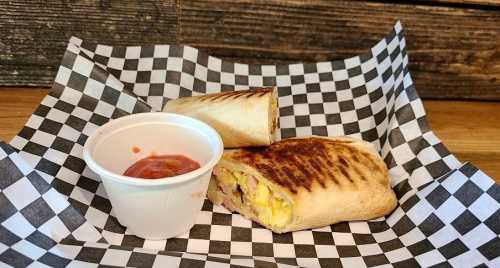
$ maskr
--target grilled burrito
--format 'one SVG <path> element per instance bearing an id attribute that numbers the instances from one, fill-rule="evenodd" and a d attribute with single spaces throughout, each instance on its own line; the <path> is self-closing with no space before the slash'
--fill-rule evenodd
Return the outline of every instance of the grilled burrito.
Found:
<path id="1" fill-rule="evenodd" d="M 373 219 L 387 214 L 393 210 L 397 203 L 396 196 L 389 184 L 388 171 L 383 161 L 370 143 L 346 137 L 334 138 L 312 136 L 305 138 L 285 139 L 266 147 L 226 150 L 221 160 L 215 167 L 208 189 L 208 197 L 213 203 L 225 206 L 228 210 L 235 211 L 277 233 L 321 227 L 343 221 Z"/>
<path id="2" fill-rule="evenodd" d="M 272 88 L 263 88 L 258 89 L 239 91 L 235 91 L 191 97 L 187 97 L 169 101 L 163 109 L 164 112 L 171 112 L 185 115 L 196 118 L 210 125 L 221 135 L 225 148 L 231 148 L 253 146 L 262 146 L 271 144 L 274 140 L 274 136 L 277 125 L 277 101 L 276 90 Z"/>

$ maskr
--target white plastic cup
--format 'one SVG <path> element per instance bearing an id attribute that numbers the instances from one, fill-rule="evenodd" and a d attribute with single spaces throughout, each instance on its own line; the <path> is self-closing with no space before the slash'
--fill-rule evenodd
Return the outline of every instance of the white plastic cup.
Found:
<path id="1" fill-rule="evenodd" d="M 182 115 L 167 113 L 142 113 L 127 116 L 113 120 L 98 128 L 87 140 L 84 146 L 83 155 L 85 161 L 89 168 L 100 176 L 117 218 L 120 223 L 128 228 L 134 235 L 147 239 L 156 240 L 170 238 L 187 232 L 194 224 L 197 216 L 203 204 L 214 165 L 220 160 L 223 150 L 223 145 L 220 135 L 210 126 L 198 120 Z M 124 171 L 137 161 L 153 154 L 180 154 L 188 157 L 200 163 L 200 168 L 182 175 L 158 179 L 145 179 L 123 176 Z"/>

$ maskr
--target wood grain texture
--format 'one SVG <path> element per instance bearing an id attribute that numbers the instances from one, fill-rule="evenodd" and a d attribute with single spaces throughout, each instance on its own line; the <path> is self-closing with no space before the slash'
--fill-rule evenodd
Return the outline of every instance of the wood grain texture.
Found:
<path id="1" fill-rule="evenodd" d="M 421 3 L 428 3 L 432 4 L 441 3 L 449 4 L 466 5 L 488 6 L 500 6 L 500 0 L 417 0 L 414 2 Z"/>
<path id="2" fill-rule="evenodd" d="M 365 52 L 392 28 L 395 21 L 401 20 L 405 28 L 410 61 L 410 69 L 420 95 L 425 98 L 461 98 L 500 99 L 500 12 L 495 10 L 460 9 L 436 6 L 415 6 L 404 4 L 383 3 L 356 1 L 273 1 L 272 4 L 263 5 L 258 1 L 219 1 L 215 4 L 210 1 L 184 1 L 180 6 L 179 39 L 182 43 L 190 44 L 204 49 L 215 55 L 247 62 L 265 62 L 316 61 L 349 57 Z"/>
<path id="3" fill-rule="evenodd" d="M 50 86 L 68 39 L 72 35 L 94 42 L 114 45 L 160 43 L 183 43 L 201 48 L 216 56 L 235 61 L 267 63 L 330 60 L 350 57 L 365 52 L 388 32 L 397 20 L 401 20 L 406 31 L 411 71 L 418 91 L 423 98 L 461 98 L 493 100 L 500 100 L 500 8 L 495 0 L 468 0 L 461 4 L 457 0 L 427 1 L 327 1 L 282 0 L 266 1 L 257 0 L 223 1 L 194 0 L 144 1 L 123 1 L 33 2 L 0 0 L 0 85 L 41 85 Z"/>
<path id="4" fill-rule="evenodd" d="M 428 119 L 432 129 L 448 148 L 453 153 L 462 161 L 469 161 L 500 183 L 500 132 L 500 103 L 488 102 L 454 101 L 435 101 L 429 100 L 423 103 L 427 111 Z M 15 136 L 49 90 L 45 88 L 10 88 L 0 88 L 0 140 L 8 141 Z"/>
<path id="5" fill-rule="evenodd" d="M 177 20 L 175 4 L 175 0 L 155 1 L 122 1 L 118 4 L 106 1 L 11 1 L 0 0 L 0 65 L 0 85 L 51 85 L 70 36 L 76 36 L 91 42 L 115 45 L 155 43 L 170 43 L 175 42 Z"/>
<path id="6" fill-rule="evenodd" d="M 9 88 L 0 88 L 0 140 L 7 142 L 19 132 L 26 122 L 29 117 L 34 111 L 36 109 L 43 98 L 48 92 L 48 88 L 25 88 L 11 87 Z"/>

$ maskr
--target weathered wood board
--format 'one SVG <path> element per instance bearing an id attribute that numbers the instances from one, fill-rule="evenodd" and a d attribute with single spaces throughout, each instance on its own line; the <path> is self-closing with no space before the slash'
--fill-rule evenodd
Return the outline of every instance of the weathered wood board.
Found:
<path id="1" fill-rule="evenodd" d="M 258 1 L 254 0 L 238 1 L 89 1 L 0 1 L 0 85 L 26 85 L 49 86 L 52 82 L 67 41 L 73 35 L 92 42 L 114 45 L 158 43 L 178 43 L 191 45 L 206 50 L 214 56 L 241 62 L 268 63 L 328 60 L 345 58 L 364 52 L 388 32 L 396 21 L 400 20 L 405 28 L 410 61 L 410 69 L 420 95 L 425 98 L 459 98 L 500 100 L 500 1 L 494 0 L 483 1 L 475 0 L 462 1 L 450 0 L 428 1 L 333 1 Z"/>

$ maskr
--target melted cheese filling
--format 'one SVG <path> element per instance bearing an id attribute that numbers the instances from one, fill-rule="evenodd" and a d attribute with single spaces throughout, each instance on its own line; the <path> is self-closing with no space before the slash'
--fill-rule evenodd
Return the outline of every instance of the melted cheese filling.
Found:
<path id="1" fill-rule="evenodd" d="M 230 198 L 233 204 L 234 204 L 242 209 L 242 211 L 247 211 L 251 213 L 264 225 L 268 225 L 279 228 L 284 226 L 291 220 L 291 204 L 275 193 L 263 182 L 253 179 L 256 185 L 250 186 L 248 176 L 240 172 L 230 172 L 224 169 L 221 169 L 220 174 L 217 178 L 220 190 L 226 198 Z"/>

